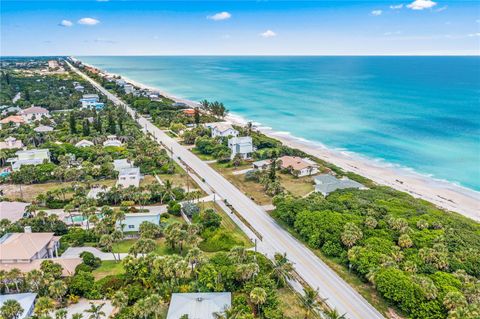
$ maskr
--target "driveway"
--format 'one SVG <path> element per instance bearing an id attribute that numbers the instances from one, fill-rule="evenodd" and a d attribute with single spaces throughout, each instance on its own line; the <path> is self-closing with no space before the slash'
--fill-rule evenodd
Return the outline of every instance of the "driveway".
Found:
<path id="1" fill-rule="evenodd" d="M 115 260 L 112 253 L 105 253 L 94 247 L 69 247 L 62 255 L 62 257 L 75 258 L 79 258 L 81 253 L 84 252 L 90 252 L 96 257 L 100 258 L 102 261 Z M 115 253 L 116 258 L 120 257 L 120 259 L 122 259 L 129 255 L 127 254 L 129 253 Z"/>

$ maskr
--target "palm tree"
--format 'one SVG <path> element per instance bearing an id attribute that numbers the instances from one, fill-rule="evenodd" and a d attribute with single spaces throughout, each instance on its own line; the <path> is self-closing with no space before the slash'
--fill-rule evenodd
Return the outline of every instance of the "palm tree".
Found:
<path id="1" fill-rule="evenodd" d="M 18 287 L 19 280 L 23 275 L 23 274 L 18 268 L 14 268 L 8 272 L 7 277 L 7 278 L 9 281 L 14 283 L 17 294 L 18 293 L 20 292 L 19 285 Z"/>
<path id="2" fill-rule="evenodd" d="M 9 288 L 9 282 L 8 273 L 4 270 L 0 270 L 0 279 L 1 287 L 2 285 L 5 289 L 5 291 L 8 295 L 10 291 Z"/>
<path id="3" fill-rule="evenodd" d="M 277 278 L 277 284 L 283 283 L 281 285 L 285 285 L 287 280 L 291 279 L 292 277 L 292 273 L 294 270 L 293 264 L 290 262 L 286 256 L 286 253 L 283 254 L 277 253 L 274 256 L 273 268 L 273 272 Z"/>
<path id="4" fill-rule="evenodd" d="M 246 264 L 241 264 L 237 267 L 236 272 L 237 278 L 241 281 L 245 282 L 252 279 L 253 277 L 257 275 L 259 271 L 259 267 L 258 264 L 254 263 L 250 263 Z"/>
<path id="5" fill-rule="evenodd" d="M 104 312 L 101 310 L 105 304 L 106 303 L 103 303 L 96 305 L 92 302 L 90 302 L 90 308 L 86 310 L 85 311 L 85 312 L 90 313 L 89 319 L 99 319 L 106 316 L 105 312 Z"/>
<path id="6" fill-rule="evenodd" d="M 74 313 L 76 314 L 73 314 L 71 319 L 81 319 L 83 318 L 83 314 L 79 313 Z"/>
<path id="7" fill-rule="evenodd" d="M 173 185 L 171 181 L 169 180 L 165 180 L 164 186 L 164 190 L 161 199 L 161 204 L 163 204 L 163 201 L 166 199 L 164 198 L 169 198 L 170 200 L 175 199 L 175 196 L 173 192 Z"/>
<path id="8" fill-rule="evenodd" d="M 155 319 L 158 319 L 159 315 L 161 315 L 164 309 L 164 304 L 162 298 L 157 294 L 153 294 L 151 295 L 145 299 L 145 306 L 150 310 L 150 314 L 154 314 Z"/>
<path id="9" fill-rule="evenodd" d="M 55 307 L 54 301 L 51 298 L 47 297 L 39 297 L 35 305 L 34 312 L 37 316 L 45 316 L 52 311 Z"/>
<path id="10" fill-rule="evenodd" d="M 108 252 L 111 252 L 113 256 L 115 261 L 117 260 L 116 257 L 115 253 L 113 251 L 113 243 L 114 241 L 111 235 L 105 234 L 106 235 L 102 235 L 99 242 L 99 246 L 103 248 Z"/>
<path id="11" fill-rule="evenodd" d="M 301 297 L 302 306 L 305 310 L 305 314 L 304 318 L 306 319 L 310 318 L 311 314 L 314 313 L 320 309 L 319 296 L 318 288 L 317 290 L 315 290 L 309 287 L 306 288 L 304 288 L 304 293 Z M 324 300 L 321 301 L 324 302 Z"/>
<path id="12" fill-rule="evenodd" d="M 353 223 L 348 223 L 344 225 L 344 230 L 341 236 L 342 242 L 349 248 L 350 248 L 359 240 L 363 237 L 363 234 L 361 230 L 358 226 Z"/>
<path id="13" fill-rule="evenodd" d="M 63 297 L 67 291 L 67 285 L 61 280 L 56 280 L 48 288 L 50 296 L 55 299 L 60 303 L 62 302 Z"/>
<path id="14" fill-rule="evenodd" d="M 6 300 L 3 304 L 0 309 L 0 316 L 1 318 L 10 319 L 16 319 L 20 317 L 24 310 L 21 306 L 19 302 L 15 300 Z"/>
<path id="15" fill-rule="evenodd" d="M 250 296 L 250 301 L 256 306 L 254 311 L 254 315 L 260 314 L 261 309 L 261 305 L 262 305 L 266 302 L 267 294 L 265 290 L 263 288 L 259 287 L 254 287 L 250 293 L 249 298 Z"/>
<path id="16" fill-rule="evenodd" d="M 117 291 L 112 297 L 112 305 L 120 310 L 121 310 L 128 305 L 128 296 L 122 291 Z"/>
<path id="17" fill-rule="evenodd" d="M 27 285 L 31 291 L 36 292 L 38 292 L 39 289 L 43 279 L 43 274 L 38 270 L 34 269 L 26 274 L 26 281 Z"/>
<path id="18" fill-rule="evenodd" d="M 328 319 L 347 319 L 346 314 L 341 314 L 336 310 L 338 309 L 332 309 L 334 310 L 330 310 L 325 313 Z"/>
<path id="19" fill-rule="evenodd" d="M 64 211 L 68 216 L 71 219 L 71 223 L 74 224 L 72 212 L 76 209 L 75 208 L 72 204 L 68 204 L 64 206 Z"/>
<path id="20" fill-rule="evenodd" d="M 55 315 L 55 319 L 66 319 L 67 317 L 67 313 L 68 313 L 66 309 L 61 309 L 57 311 L 56 311 Z"/>

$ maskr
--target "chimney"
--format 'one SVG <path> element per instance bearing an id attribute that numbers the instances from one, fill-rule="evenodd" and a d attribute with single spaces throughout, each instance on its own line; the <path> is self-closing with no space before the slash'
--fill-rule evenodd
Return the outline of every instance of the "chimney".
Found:
<path id="1" fill-rule="evenodd" d="M 31 226 L 25 226 L 24 229 L 24 233 L 32 233 L 32 229 Z"/>

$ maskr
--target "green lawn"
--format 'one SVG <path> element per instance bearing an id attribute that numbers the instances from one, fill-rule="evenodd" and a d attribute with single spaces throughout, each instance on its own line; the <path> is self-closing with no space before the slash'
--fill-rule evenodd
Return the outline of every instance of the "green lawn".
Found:
<path id="1" fill-rule="evenodd" d="M 103 278 L 110 275 L 116 275 L 120 274 L 124 272 L 124 270 L 121 262 L 111 261 L 102 261 L 102 263 L 100 267 L 96 269 L 92 272 L 96 280 Z"/>

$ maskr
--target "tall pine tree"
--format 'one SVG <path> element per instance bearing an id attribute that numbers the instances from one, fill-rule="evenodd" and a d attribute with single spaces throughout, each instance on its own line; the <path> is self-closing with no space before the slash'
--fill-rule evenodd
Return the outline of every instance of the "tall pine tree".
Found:
<path id="1" fill-rule="evenodd" d="M 73 112 L 70 112 L 69 119 L 70 133 L 72 134 L 76 134 L 77 132 L 76 123 L 75 112 L 71 111 Z"/>

